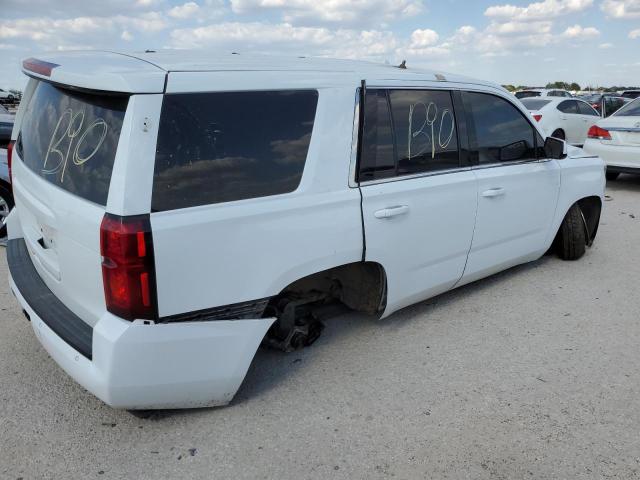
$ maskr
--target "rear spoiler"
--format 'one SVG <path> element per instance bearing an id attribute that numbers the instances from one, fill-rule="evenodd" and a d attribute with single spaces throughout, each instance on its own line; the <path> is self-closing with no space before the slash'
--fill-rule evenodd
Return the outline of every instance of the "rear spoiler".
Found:
<path id="1" fill-rule="evenodd" d="M 111 52 L 87 51 L 77 51 L 26 58 L 22 63 L 22 69 L 25 75 L 40 80 L 50 81 L 55 84 L 72 88 L 95 91 L 131 94 L 155 94 L 164 92 L 166 71 L 151 63 L 128 55 Z"/>

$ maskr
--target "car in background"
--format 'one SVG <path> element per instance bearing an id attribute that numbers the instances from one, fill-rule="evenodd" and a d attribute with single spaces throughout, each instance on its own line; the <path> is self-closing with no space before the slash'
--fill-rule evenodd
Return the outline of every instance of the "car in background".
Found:
<path id="1" fill-rule="evenodd" d="M 6 224 L 6 220 L 10 211 L 14 207 L 14 202 L 10 186 L 7 150 L 5 149 L 0 149 L 0 239 L 6 238 L 7 231 Z"/>
<path id="2" fill-rule="evenodd" d="M 579 146 L 583 145 L 589 130 L 600 118 L 599 113 L 588 103 L 579 99 L 556 98 L 552 97 L 536 98 L 525 98 L 520 101 L 531 113 L 546 135 L 565 140 L 570 144 Z"/>
<path id="3" fill-rule="evenodd" d="M 597 93 L 581 97 L 581 99 L 587 102 L 603 117 L 607 117 L 611 115 L 627 103 L 631 101 L 630 99 L 614 94 L 606 93 Z"/>
<path id="4" fill-rule="evenodd" d="M 6 147 L 10 140 L 14 122 L 14 115 L 9 112 L 4 106 L 0 105 L 0 147 Z"/>
<path id="5" fill-rule="evenodd" d="M 560 89 L 527 89 L 515 93 L 516 98 L 521 99 L 525 98 L 540 97 L 573 97 L 573 95 L 568 91 Z"/>
<path id="6" fill-rule="evenodd" d="M 640 97 L 640 90 L 626 90 L 621 93 L 621 97 L 632 99 L 632 100 L 637 98 Z"/>
<path id="7" fill-rule="evenodd" d="M 1 89 L 0 90 L 0 103 L 14 103 L 18 97 L 14 94 L 11 92 Z"/>
<path id="8" fill-rule="evenodd" d="M 640 97 L 627 104 L 610 117 L 601 120 L 589 130 L 587 139 L 584 145 L 584 150 L 589 153 L 600 156 L 605 162 L 607 170 L 606 176 L 608 180 L 615 180 L 622 173 L 640 174 Z"/>

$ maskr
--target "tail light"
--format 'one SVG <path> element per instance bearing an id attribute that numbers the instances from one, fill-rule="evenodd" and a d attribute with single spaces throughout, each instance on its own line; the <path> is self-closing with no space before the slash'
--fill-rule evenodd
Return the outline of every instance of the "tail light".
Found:
<path id="1" fill-rule="evenodd" d="M 533 114 L 533 118 L 538 122 L 542 119 L 542 115 L 540 114 L 535 114 L 534 116 Z"/>
<path id="2" fill-rule="evenodd" d="M 100 228 L 100 243 L 102 259 L 102 269 L 106 306 L 108 311 L 124 319 L 130 320 L 139 319 L 158 319 L 157 300 L 152 234 L 148 215 L 120 217 L 106 213 Z"/>
<path id="3" fill-rule="evenodd" d="M 611 140 L 611 136 L 609 131 L 598 126 L 594 125 L 588 130 L 588 138 L 594 139 L 607 140 Z"/>
<path id="4" fill-rule="evenodd" d="M 8 166 L 9 182 L 12 183 L 12 156 L 15 143 L 14 139 L 8 144 L 7 151 L 7 160 Z"/>

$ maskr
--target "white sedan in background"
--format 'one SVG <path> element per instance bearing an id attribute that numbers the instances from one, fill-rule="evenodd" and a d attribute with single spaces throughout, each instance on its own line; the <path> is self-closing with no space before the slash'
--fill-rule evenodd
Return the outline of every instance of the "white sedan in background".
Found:
<path id="1" fill-rule="evenodd" d="M 624 106 L 610 117 L 601 120 L 588 132 L 588 138 L 585 142 L 584 149 L 588 153 L 600 156 L 607 165 L 607 180 L 614 180 L 622 173 L 640 174 L 640 97 Z"/>
<path id="2" fill-rule="evenodd" d="M 564 140 L 573 145 L 582 146 L 586 140 L 589 129 L 600 119 L 599 113 L 590 105 L 586 102 L 575 98 L 570 99 L 564 98 L 542 97 L 544 98 L 527 98 L 520 100 L 529 111 L 547 135 Z"/>

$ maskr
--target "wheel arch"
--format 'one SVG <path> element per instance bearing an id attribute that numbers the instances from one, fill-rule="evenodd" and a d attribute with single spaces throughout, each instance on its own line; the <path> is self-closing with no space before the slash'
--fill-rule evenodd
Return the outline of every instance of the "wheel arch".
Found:
<path id="1" fill-rule="evenodd" d="M 353 310 L 369 314 L 382 314 L 386 306 L 387 277 L 385 269 L 380 263 L 367 261 L 360 261 L 337 266 L 301 277 L 290 283 L 277 294 L 270 299 L 270 305 L 276 305 L 280 299 L 292 294 L 299 295 L 324 293 L 341 302 Z"/>

